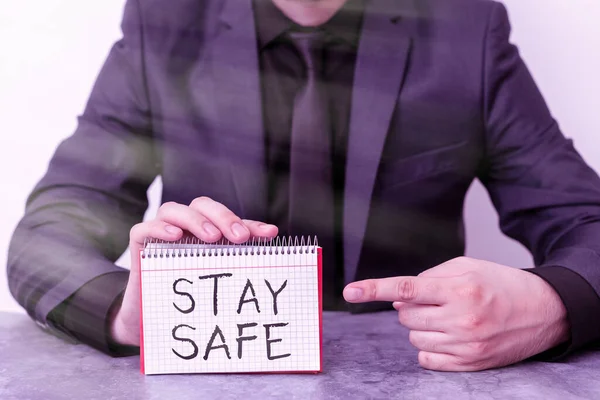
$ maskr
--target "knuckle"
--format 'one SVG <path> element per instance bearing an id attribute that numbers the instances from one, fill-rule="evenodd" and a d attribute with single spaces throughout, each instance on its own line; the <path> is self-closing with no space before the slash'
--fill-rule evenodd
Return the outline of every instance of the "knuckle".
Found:
<path id="1" fill-rule="evenodd" d="M 409 334 L 409 342 L 415 347 L 420 350 L 426 351 L 434 353 L 438 352 L 439 348 L 439 343 L 430 340 L 424 339 L 418 335 L 418 333 L 412 330 Z"/>
<path id="2" fill-rule="evenodd" d="M 480 281 L 479 277 L 475 274 L 471 275 L 469 272 L 469 276 L 465 276 L 467 282 L 460 286 L 457 294 L 462 298 L 469 301 L 474 302 L 478 304 L 483 300 L 484 296 L 484 290 L 483 286 Z"/>
<path id="3" fill-rule="evenodd" d="M 190 207 L 197 208 L 201 208 L 214 201 L 212 199 L 206 196 L 199 196 L 201 197 L 196 198 L 190 203 Z"/>
<path id="4" fill-rule="evenodd" d="M 430 354 L 426 352 L 422 351 L 421 350 L 418 354 L 418 358 L 419 364 L 425 368 L 432 368 L 432 358 Z"/>
<path id="5" fill-rule="evenodd" d="M 365 284 L 365 293 L 367 294 L 367 298 L 370 299 L 377 299 L 377 285 L 375 281 L 373 280 L 367 280 L 363 283 Z"/>
<path id="6" fill-rule="evenodd" d="M 130 230 L 130 238 L 133 238 L 140 234 L 143 230 L 144 232 L 145 223 L 137 223 L 139 224 L 135 224 Z"/>
<path id="7" fill-rule="evenodd" d="M 439 344 L 435 342 L 428 342 L 430 343 L 425 343 L 423 344 L 430 352 L 437 353 L 439 352 Z"/>
<path id="8" fill-rule="evenodd" d="M 156 219 L 145 223 L 145 229 L 154 232 L 161 230 L 168 224 L 171 225 L 176 225 L 174 224 L 170 224 L 159 219 Z"/>
<path id="9" fill-rule="evenodd" d="M 473 357 L 475 361 L 479 360 L 488 353 L 489 347 L 488 343 L 484 341 L 475 341 L 467 344 L 468 354 L 472 357 Z"/>
<path id="10" fill-rule="evenodd" d="M 178 204 L 172 201 L 170 201 L 161 205 L 158 210 L 157 214 L 160 218 L 170 213 Z"/>
<path id="11" fill-rule="evenodd" d="M 403 299 L 408 300 L 414 299 L 416 296 L 416 288 L 413 279 L 402 279 L 396 283 L 396 292 L 399 299 Z"/>
<path id="12" fill-rule="evenodd" d="M 418 324 L 420 328 L 418 329 L 427 331 L 431 328 L 431 317 L 418 310 L 415 310 L 411 307 L 406 307 L 402 308 L 398 311 L 398 315 L 400 323 L 404 325 Z"/>
<path id="13" fill-rule="evenodd" d="M 440 361 L 436 361 L 432 353 L 424 351 L 420 351 L 418 354 L 418 361 L 420 365 L 424 368 L 431 370 L 438 370 L 443 366 L 438 362 Z"/>
<path id="14" fill-rule="evenodd" d="M 227 222 L 229 221 L 232 222 L 236 220 L 240 220 L 230 209 L 223 204 L 217 201 L 211 199 L 207 197 L 202 197 L 195 200 L 197 205 L 192 207 L 203 212 L 210 214 L 211 219 L 213 218 L 220 221 Z"/>
<path id="15" fill-rule="evenodd" d="M 418 347 L 420 342 L 415 331 L 410 330 L 412 331 L 409 332 L 409 341 L 413 346 Z"/>
<path id="16" fill-rule="evenodd" d="M 465 281 L 468 282 L 479 282 L 480 275 L 479 272 L 471 270 L 469 271 L 467 271 L 463 274 L 462 275 Z"/>
<path id="17" fill-rule="evenodd" d="M 463 329 L 468 330 L 466 331 L 472 331 L 479 328 L 483 325 L 484 320 L 483 316 L 480 315 L 476 313 L 467 313 L 464 317 L 464 319 L 462 325 Z"/>
<path id="18" fill-rule="evenodd" d="M 431 326 L 431 320 L 430 316 L 426 315 L 425 315 L 421 318 L 425 330 L 430 330 Z"/>
<path id="19" fill-rule="evenodd" d="M 453 259 L 450 261 L 453 263 L 465 266 L 473 266 L 477 264 L 475 260 L 472 258 L 465 256 L 461 256 Z"/>
<path id="20" fill-rule="evenodd" d="M 472 302 L 477 302 L 482 299 L 483 295 L 483 292 L 481 286 L 476 284 L 468 284 L 461 289 L 459 293 L 461 297 L 462 297 L 467 300 L 474 301 Z"/>
<path id="21" fill-rule="evenodd" d="M 233 223 L 234 221 L 238 221 L 240 220 L 234 213 L 224 206 L 220 205 L 217 210 L 215 214 L 218 219 L 222 221 L 225 221 Z"/>

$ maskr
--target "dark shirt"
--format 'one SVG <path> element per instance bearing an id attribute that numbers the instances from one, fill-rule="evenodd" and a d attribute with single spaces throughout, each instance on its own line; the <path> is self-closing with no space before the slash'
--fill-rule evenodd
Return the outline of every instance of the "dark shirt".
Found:
<path id="1" fill-rule="evenodd" d="M 288 18 L 269 0 L 256 0 L 254 4 L 257 32 L 262 89 L 263 109 L 267 155 L 266 163 L 269 171 L 268 200 L 268 221 L 278 226 L 283 236 L 294 235 L 294 232 L 288 232 L 289 182 L 290 143 L 294 96 L 304 83 L 306 71 L 301 57 L 290 40 L 288 33 L 293 30 L 304 30 Z M 325 43 L 322 78 L 327 89 L 328 101 L 332 124 L 333 187 L 335 202 L 335 218 L 334 249 L 330 249 L 324 256 L 323 287 L 324 308 L 328 310 L 340 310 L 346 307 L 341 294 L 343 287 L 342 241 L 342 216 L 345 161 L 354 72 L 364 7 L 363 0 L 351 0 L 327 22 L 316 29 L 323 30 Z"/>

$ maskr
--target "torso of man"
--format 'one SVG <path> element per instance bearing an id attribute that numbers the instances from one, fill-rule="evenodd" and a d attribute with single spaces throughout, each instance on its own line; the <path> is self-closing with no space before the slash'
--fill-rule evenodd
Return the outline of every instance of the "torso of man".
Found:
<path id="1" fill-rule="evenodd" d="M 464 253 L 462 210 L 465 193 L 476 175 L 485 152 L 480 112 L 481 80 L 465 79 L 464 63 L 469 63 L 474 73 L 483 67 L 483 52 L 476 50 L 481 59 L 476 63 L 469 57 L 481 43 L 460 31 L 485 32 L 485 23 L 460 26 L 463 22 L 457 10 L 436 4 L 434 18 L 421 20 L 406 2 L 378 1 L 257 1 L 233 5 L 226 1 L 218 17 L 209 20 L 201 14 L 212 11 L 209 6 L 187 17 L 184 30 L 171 31 L 167 38 L 151 28 L 165 21 L 145 22 L 145 55 L 152 106 L 159 109 L 154 122 L 164 188 L 163 200 L 188 204 L 200 193 L 225 204 L 237 215 L 278 225 L 283 235 L 312 234 L 322 237 L 327 257 L 325 275 L 329 308 L 347 307 L 340 294 L 344 285 L 354 279 L 382 277 L 400 273 L 413 274 Z M 310 223 L 315 229 L 287 230 L 289 154 L 294 98 L 305 82 L 304 64 L 289 41 L 288 30 L 325 30 L 332 39 L 327 46 L 323 74 L 330 106 L 334 182 L 330 190 L 335 193 L 335 224 L 333 233 L 320 231 L 318 221 Z M 181 174 L 183 170 L 202 171 L 201 180 L 194 174 Z M 273 34 L 273 28 L 285 19 L 289 23 Z M 461 48 L 450 50 L 458 34 Z M 352 33 L 353 16 L 357 17 L 356 33 Z M 484 16 L 486 6 L 473 7 Z M 370 304 L 350 307 L 390 307 Z M 445 24 L 435 24 L 436 18 L 447 19 Z M 162 19 L 147 11 L 146 17 Z M 270 22 L 260 21 L 263 13 Z"/>

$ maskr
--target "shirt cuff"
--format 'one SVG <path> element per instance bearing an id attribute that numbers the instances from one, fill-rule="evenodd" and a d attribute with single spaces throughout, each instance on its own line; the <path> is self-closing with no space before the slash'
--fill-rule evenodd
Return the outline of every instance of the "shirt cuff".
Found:
<path id="1" fill-rule="evenodd" d="M 139 348 L 131 346 L 122 346 L 115 343 L 110 339 L 109 318 L 111 310 L 121 302 L 124 291 L 126 287 L 129 275 L 129 271 L 119 271 L 101 275 L 90 281 L 80 288 L 49 315 L 48 319 L 54 327 L 75 338 L 81 342 L 112 356 L 127 356 L 139 354 Z"/>
<path id="2" fill-rule="evenodd" d="M 600 303 L 600 298 L 591 285 L 580 275 L 574 271 L 565 267 L 555 266 L 541 267 L 526 270 L 543 279 L 554 288 L 564 304 L 567 311 L 567 316 L 570 326 L 570 341 L 553 348 L 538 355 L 534 358 L 541 361 L 559 361 L 575 351 L 600 339 Z"/>

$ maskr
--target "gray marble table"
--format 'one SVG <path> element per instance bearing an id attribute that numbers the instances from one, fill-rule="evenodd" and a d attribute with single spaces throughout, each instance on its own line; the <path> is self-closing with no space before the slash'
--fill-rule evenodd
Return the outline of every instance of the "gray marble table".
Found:
<path id="1" fill-rule="evenodd" d="M 316 375 L 222 375 L 143 376 L 139 373 L 139 357 L 113 359 L 85 346 L 72 344 L 44 332 L 25 315 L 0 313 L 0 400 L 107 399 L 242 399 L 247 400 L 272 398 L 295 399 L 361 399 L 365 398 L 428 399 L 577 399 L 600 399 L 600 352 L 590 352 L 579 354 L 564 363 L 545 363 L 529 362 L 503 369 L 476 373 L 442 373 L 423 370 L 416 361 L 417 351 L 409 344 L 407 331 L 398 324 L 394 312 L 365 315 L 351 315 L 344 313 L 324 313 L 324 373 Z"/>

